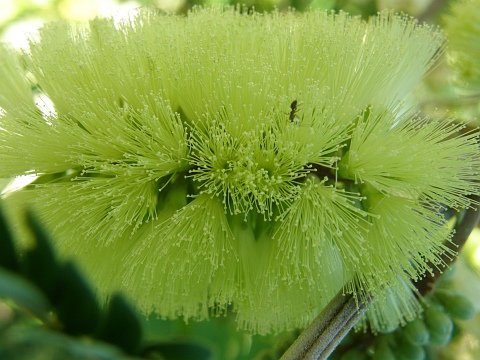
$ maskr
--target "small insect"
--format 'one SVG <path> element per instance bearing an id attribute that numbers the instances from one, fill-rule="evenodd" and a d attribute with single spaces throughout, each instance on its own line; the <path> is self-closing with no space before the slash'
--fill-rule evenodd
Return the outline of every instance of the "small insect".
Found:
<path id="1" fill-rule="evenodd" d="M 293 100 L 290 106 L 291 110 L 289 114 L 289 120 L 292 122 L 294 122 L 298 104 L 297 100 Z"/>

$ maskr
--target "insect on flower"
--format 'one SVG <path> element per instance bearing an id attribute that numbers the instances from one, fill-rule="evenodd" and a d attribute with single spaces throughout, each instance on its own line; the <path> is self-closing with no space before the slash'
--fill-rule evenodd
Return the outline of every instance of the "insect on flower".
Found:
<path id="1" fill-rule="evenodd" d="M 290 106 L 291 110 L 289 114 L 289 120 L 292 122 L 294 122 L 295 117 L 297 109 L 298 102 L 297 100 L 293 100 Z"/>

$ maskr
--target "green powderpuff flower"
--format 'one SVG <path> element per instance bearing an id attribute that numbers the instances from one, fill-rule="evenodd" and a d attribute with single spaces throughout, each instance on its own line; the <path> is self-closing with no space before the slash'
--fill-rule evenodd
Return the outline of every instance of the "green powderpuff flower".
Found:
<path id="1" fill-rule="evenodd" d="M 100 297 L 120 288 L 146 313 L 153 311 L 168 318 L 202 319 L 234 309 L 240 327 L 262 334 L 306 326 L 341 288 L 360 298 L 371 293 L 377 302 L 369 317 L 376 329 L 399 323 L 419 310 L 411 292 L 412 282 L 443 263 L 440 259 L 451 233 L 440 210 L 473 206 L 466 196 L 479 193 L 476 180 L 480 160 L 476 133 L 456 136 L 460 126 L 450 121 L 418 119 L 402 103 L 443 51 L 443 38 L 435 31 L 408 18 L 383 13 L 367 22 L 341 13 L 245 13 L 231 8 L 197 8 L 185 17 L 159 15 L 151 10 L 142 10 L 129 20 L 118 24 L 111 19 L 97 19 L 84 26 L 55 23 L 44 26 L 21 61 L 6 48 L 0 50 L 0 176 L 6 178 L 32 173 L 38 176 L 32 184 L 5 197 L 11 207 L 34 206 L 56 238 L 58 248 L 66 256 L 74 256 L 96 283 Z M 51 101 L 54 108 L 42 112 L 36 102 L 43 96 Z"/>
<path id="2" fill-rule="evenodd" d="M 480 4 L 480 0 L 461 0 L 453 3 L 448 14 L 444 19 L 445 27 L 449 40 L 449 62 L 457 77 L 457 82 L 461 87 L 470 91 L 480 92 L 480 44 L 478 40 L 480 37 L 480 12 L 478 11 Z"/>

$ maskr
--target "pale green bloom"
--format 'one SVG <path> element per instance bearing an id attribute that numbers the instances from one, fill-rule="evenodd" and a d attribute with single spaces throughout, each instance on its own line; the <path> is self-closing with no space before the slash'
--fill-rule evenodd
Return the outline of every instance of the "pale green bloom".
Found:
<path id="1" fill-rule="evenodd" d="M 480 91 L 480 13 L 480 0 L 460 0 L 453 3 L 448 14 L 445 18 L 445 27 L 449 40 L 449 62 L 456 74 L 459 85 L 466 89 L 478 92 Z"/>
<path id="2" fill-rule="evenodd" d="M 194 10 L 188 17 L 163 16 L 143 9 L 131 22 L 116 24 L 110 19 L 98 19 L 83 27 L 58 23 L 45 26 L 25 59 L 27 71 L 54 105 L 54 113 L 42 114 L 34 105 L 22 65 L 3 48 L 0 73 L 0 105 L 5 112 L 0 119 L 0 176 L 6 178 L 34 172 L 40 176 L 36 183 L 6 198 L 10 204 L 34 204 L 55 237 L 62 253 L 75 256 L 96 282 L 100 296 L 121 288 L 145 313 L 154 310 L 162 316 L 201 319 L 226 312 L 231 304 L 241 328 L 266 333 L 306 326 L 341 288 L 360 296 L 370 291 L 379 302 L 371 318 L 376 328 L 403 321 L 418 310 L 414 300 L 405 299 L 402 306 L 391 299 L 409 293 L 411 281 L 430 271 L 427 262 L 441 265 L 439 257 L 445 250 L 442 244 L 451 234 L 438 210 L 444 207 L 463 208 L 471 205 L 466 195 L 478 192 L 475 180 L 480 159 L 475 134 L 455 138 L 456 127 L 449 122 L 417 119 L 401 104 L 443 51 L 443 39 L 438 33 L 411 20 L 385 13 L 367 23 L 344 14 L 308 13 L 243 14 L 230 8 Z"/>

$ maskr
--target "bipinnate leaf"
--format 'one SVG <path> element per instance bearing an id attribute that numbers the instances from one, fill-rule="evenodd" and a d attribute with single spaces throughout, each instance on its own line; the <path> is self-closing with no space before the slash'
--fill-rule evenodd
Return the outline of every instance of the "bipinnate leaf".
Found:
<path id="1" fill-rule="evenodd" d="M 76 266 L 71 262 L 67 262 L 62 269 L 60 282 L 57 287 L 58 295 L 55 303 L 58 317 L 64 326 L 64 331 L 68 333 L 76 335 L 81 334 L 91 334 L 96 330 L 100 317 L 100 309 L 94 294 L 92 290 Z"/>
<path id="2" fill-rule="evenodd" d="M 42 292 L 29 282 L 22 277 L 5 269 L 0 268 L 0 299 L 9 299 L 14 301 L 18 305 L 28 310 L 41 319 L 45 319 L 51 309 L 48 300 Z"/>
<path id="3" fill-rule="evenodd" d="M 27 221 L 33 235 L 34 245 L 24 253 L 22 264 L 25 276 L 35 284 L 39 289 L 43 291 L 52 302 L 56 295 L 56 287 L 61 271 L 61 267 L 50 244 L 49 237 L 38 221 L 35 215 L 28 211 L 27 216 Z"/>
<path id="4" fill-rule="evenodd" d="M 0 207 L 0 262 L 0 267 L 13 271 L 18 271 L 20 267 L 15 251 L 13 237 L 9 229 L 5 218 L 4 213 Z"/>
<path id="5" fill-rule="evenodd" d="M 115 345 L 124 350 L 125 352 L 133 354 L 138 350 L 142 335 L 142 328 L 132 308 L 120 294 L 115 294 L 110 301 L 105 319 L 97 338 Z"/>

